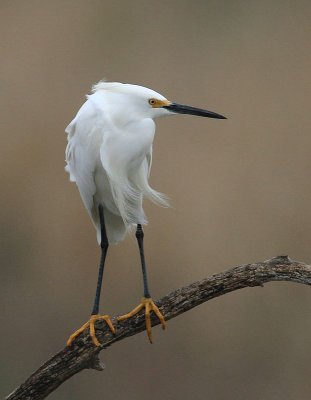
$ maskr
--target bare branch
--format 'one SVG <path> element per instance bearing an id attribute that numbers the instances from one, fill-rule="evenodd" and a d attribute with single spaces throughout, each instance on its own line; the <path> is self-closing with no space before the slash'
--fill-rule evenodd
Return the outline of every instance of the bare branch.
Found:
<path id="1" fill-rule="evenodd" d="M 167 320 L 171 319 L 197 306 L 202 303 L 235 290 L 241 289 L 246 287 L 261 286 L 265 283 L 272 281 L 287 281 L 311 285 L 311 267 L 301 262 L 294 261 L 286 256 L 280 256 L 266 261 L 238 266 L 223 272 L 181 288 L 162 298 L 156 303 Z M 100 351 L 116 342 L 145 330 L 144 316 L 142 312 L 128 320 L 119 323 L 116 318 L 112 319 L 117 331 L 114 336 L 102 321 L 96 323 L 97 336 L 103 345 L 97 349 L 91 342 L 87 331 L 76 339 L 71 348 L 66 347 L 50 359 L 28 378 L 24 383 L 8 396 L 6 400 L 37 400 L 45 398 L 60 385 L 72 376 L 84 369 L 89 368 L 101 371 L 105 368 L 99 360 L 98 355 Z M 152 325 L 158 325 L 159 321 L 153 317 Z"/>

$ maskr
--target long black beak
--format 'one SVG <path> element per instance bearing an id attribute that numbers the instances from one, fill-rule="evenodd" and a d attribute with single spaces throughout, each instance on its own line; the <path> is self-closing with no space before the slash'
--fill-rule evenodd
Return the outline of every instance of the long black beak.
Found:
<path id="1" fill-rule="evenodd" d="M 211 118 L 220 119 L 227 119 L 227 118 L 217 113 L 210 111 L 185 105 L 180 104 L 176 103 L 171 103 L 170 105 L 164 106 L 162 107 L 174 113 L 185 114 L 193 115 L 198 116 Z"/>

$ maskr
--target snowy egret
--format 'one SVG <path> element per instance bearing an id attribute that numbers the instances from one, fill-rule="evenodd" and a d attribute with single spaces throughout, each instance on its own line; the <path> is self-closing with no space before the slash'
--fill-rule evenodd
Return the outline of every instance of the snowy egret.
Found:
<path id="1" fill-rule="evenodd" d="M 115 329 L 108 315 L 99 315 L 99 304 L 104 267 L 108 246 L 122 241 L 129 230 L 136 226 L 136 236 L 139 248 L 143 278 L 144 296 L 139 305 L 130 312 L 118 318 L 118 320 L 126 320 L 145 308 L 146 331 L 152 343 L 150 312 L 154 312 L 165 329 L 165 319 L 153 301 L 148 286 L 146 266 L 144 254 L 142 225 L 146 223 L 146 218 L 142 207 L 143 199 L 147 198 L 159 205 L 168 206 L 165 196 L 151 188 L 148 183 L 152 157 L 152 147 L 155 131 L 154 118 L 178 114 L 186 114 L 219 119 L 226 119 L 222 115 L 209 111 L 175 103 L 168 100 L 160 94 L 150 89 L 136 85 L 101 81 L 96 84 L 73 120 L 66 129 L 68 140 L 66 151 L 66 169 L 70 176 L 70 180 L 76 183 L 85 206 L 96 228 L 98 241 L 101 247 L 101 256 L 94 304 L 90 319 L 80 328 L 70 336 L 67 342 L 69 346 L 78 335 L 88 328 L 94 345 L 100 345 L 95 332 L 95 321 L 104 320 L 114 334 Z"/>

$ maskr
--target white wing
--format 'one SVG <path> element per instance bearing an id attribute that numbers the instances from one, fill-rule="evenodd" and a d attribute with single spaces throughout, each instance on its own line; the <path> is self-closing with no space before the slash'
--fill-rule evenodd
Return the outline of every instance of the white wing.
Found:
<path id="1" fill-rule="evenodd" d="M 104 105 L 101 96 L 91 95 L 81 108 L 74 119 L 65 130 L 68 135 L 68 144 L 66 150 L 66 159 L 67 165 L 65 169 L 70 175 L 70 180 L 77 184 L 83 202 L 94 224 L 97 231 L 97 237 L 99 244 L 101 239 L 100 234 L 100 225 L 98 211 L 98 205 L 102 204 L 104 208 L 105 222 L 109 243 L 114 244 L 124 239 L 127 229 L 114 203 L 108 178 L 100 159 L 100 149 L 104 140 L 104 136 L 108 134 L 108 123 L 105 118 L 105 114 Z"/>
<path id="2" fill-rule="evenodd" d="M 94 103 L 89 100 L 87 100 L 80 109 L 76 116 L 65 130 L 68 135 L 68 144 L 66 150 L 66 161 L 67 163 L 66 170 L 70 175 L 70 180 L 76 182 L 85 207 L 92 217 L 94 205 L 93 197 L 96 191 L 94 177 L 94 173 L 99 157 L 99 148 L 103 139 L 104 129 L 102 111 L 98 109 Z"/>

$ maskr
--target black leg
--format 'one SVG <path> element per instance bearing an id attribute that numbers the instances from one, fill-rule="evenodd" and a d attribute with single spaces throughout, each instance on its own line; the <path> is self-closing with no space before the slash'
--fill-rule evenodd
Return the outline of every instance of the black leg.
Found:
<path id="1" fill-rule="evenodd" d="M 101 320 L 105 321 L 112 333 L 115 333 L 115 329 L 109 316 L 107 315 L 99 315 L 99 306 L 103 275 L 105 262 L 106 257 L 109 245 L 105 226 L 103 206 L 101 204 L 98 208 L 99 212 L 101 232 L 101 255 L 99 267 L 98 277 L 95 297 L 94 304 L 90 319 L 71 335 L 67 341 L 67 346 L 71 346 L 72 343 L 76 338 L 78 336 L 87 329 L 89 329 L 90 335 L 92 341 L 95 346 L 100 346 L 100 343 L 96 337 L 95 326 L 96 321 Z"/>
<path id="2" fill-rule="evenodd" d="M 141 264 L 143 277 L 144 291 L 144 297 L 147 298 L 151 298 L 148 286 L 147 273 L 145 260 L 143 243 L 144 233 L 141 224 L 137 224 L 136 236 L 138 243 L 140 254 Z"/>
<path id="3" fill-rule="evenodd" d="M 104 216 L 103 207 L 102 205 L 99 205 L 98 210 L 99 208 L 99 212 L 101 231 L 101 256 L 100 260 L 98 276 L 97 285 L 92 315 L 97 315 L 99 312 L 99 306 L 100 298 L 102 283 L 104 269 L 105 261 L 109 245 L 109 244 L 106 232 Z"/>
<path id="4" fill-rule="evenodd" d="M 148 286 L 147 274 L 144 253 L 143 241 L 144 235 L 143 230 L 141 224 L 137 224 L 136 236 L 139 248 L 143 276 L 144 292 L 144 298 L 142 299 L 140 304 L 127 314 L 122 315 L 118 317 L 118 321 L 123 321 L 127 319 L 132 317 L 138 313 L 143 309 L 145 310 L 145 314 L 146 328 L 147 333 L 150 343 L 152 343 L 152 333 L 151 329 L 152 325 L 151 318 L 151 312 L 153 312 L 160 321 L 160 322 L 164 330 L 166 325 L 164 317 L 157 306 L 151 298 Z"/>

